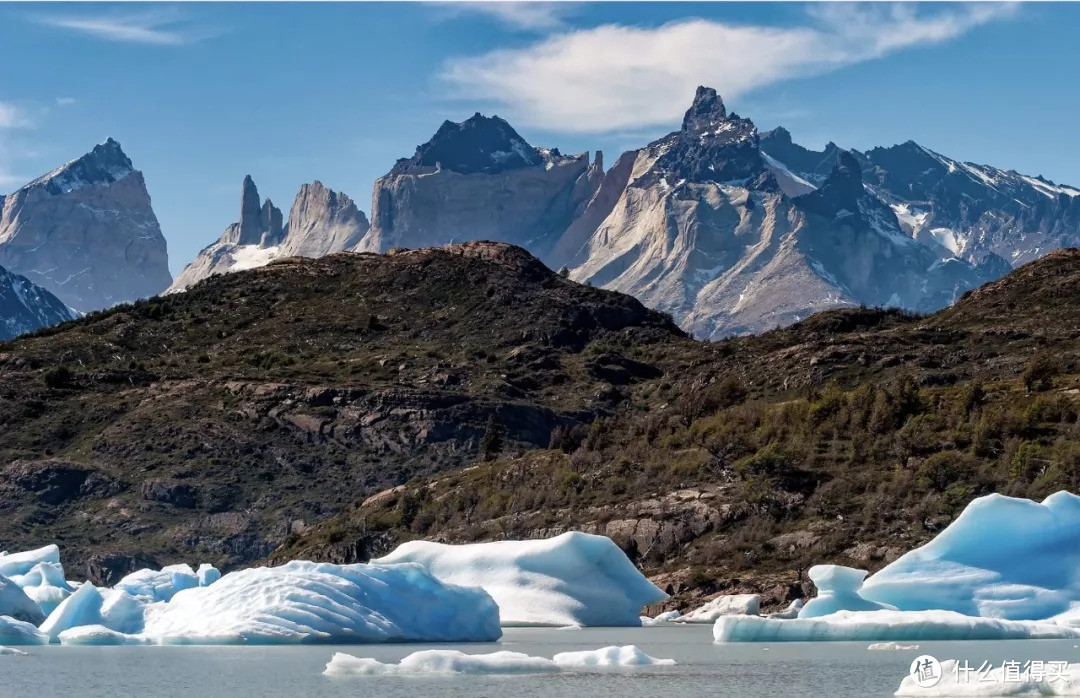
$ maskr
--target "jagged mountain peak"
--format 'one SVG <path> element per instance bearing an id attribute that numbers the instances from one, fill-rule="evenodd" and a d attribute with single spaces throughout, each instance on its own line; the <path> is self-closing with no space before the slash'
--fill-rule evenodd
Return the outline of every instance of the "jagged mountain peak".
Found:
<path id="1" fill-rule="evenodd" d="M 544 164 L 544 155 L 522 138 L 508 122 L 497 116 L 486 117 L 478 112 L 471 117 L 461 122 L 444 121 L 430 140 L 418 146 L 413 158 L 399 160 L 391 172 L 402 173 L 418 168 L 440 167 L 444 169 L 466 174 L 479 172 L 494 173 L 517 168 Z"/>
<path id="2" fill-rule="evenodd" d="M 682 131 L 693 132 L 703 131 L 714 127 L 728 118 L 727 111 L 722 99 L 718 94 L 715 89 L 698 85 L 692 104 L 683 117 Z"/>
<path id="3" fill-rule="evenodd" d="M 135 172 L 132 161 L 124 152 L 119 142 L 110 137 L 103 142 L 95 146 L 87 153 L 28 183 L 23 189 L 41 187 L 55 195 L 69 192 L 89 186 L 111 184 Z"/>

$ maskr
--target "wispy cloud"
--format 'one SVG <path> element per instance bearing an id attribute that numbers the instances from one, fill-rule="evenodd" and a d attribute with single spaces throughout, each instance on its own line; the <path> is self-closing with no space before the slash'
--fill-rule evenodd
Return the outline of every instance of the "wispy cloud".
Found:
<path id="1" fill-rule="evenodd" d="M 476 1 L 448 2 L 435 3 L 446 12 L 453 15 L 472 14 L 479 14 L 491 17 L 511 28 L 532 31 L 546 31 L 565 27 L 565 19 L 576 10 L 576 3 L 568 2 L 519 2 L 512 0 L 496 0 L 484 2 Z"/>
<path id="2" fill-rule="evenodd" d="M 826 3 L 812 8 L 804 25 L 779 27 L 728 23 L 701 19 L 687 19 L 652 28 L 611 25 L 561 32 L 520 49 L 498 50 L 477 56 L 453 59 L 445 64 L 442 76 L 456 97 L 487 103 L 522 124 L 569 132 L 610 132 L 677 122 L 698 83 L 714 86 L 727 98 L 788 79 L 815 75 L 911 47 L 947 41 L 985 23 L 1015 14 L 1015 4 L 969 4 L 961 6 L 859 5 Z"/>
<path id="3" fill-rule="evenodd" d="M 0 102 L 0 129 L 7 129 L 24 127 L 28 125 L 27 118 L 23 111 L 13 104 L 5 102 Z"/>
<path id="4" fill-rule="evenodd" d="M 62 107 L 74 105 L 76 102 L 75 98 L 69 97 L 57 97 L 55 100 L 57 105 Z"/>
<path id="5" fill-rule="evenodd" d="M 40 24 L 68 30 L 107 41 L 168 46 L 178 46 L 197 42 L 215 36 L 217 32 L 196 25 L 174 10 L 168 9 L 154 9 L 149 11 L 70 15 L 52 14 L 35 15 L 32 20 Z"/>

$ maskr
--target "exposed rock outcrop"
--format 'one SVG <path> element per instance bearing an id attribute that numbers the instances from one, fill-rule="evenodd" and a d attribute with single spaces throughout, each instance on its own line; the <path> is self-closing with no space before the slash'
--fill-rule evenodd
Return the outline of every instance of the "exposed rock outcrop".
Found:
<path id="1" fill-rule="evenodd" d="M 170 284 L 166 245 L 141 172 L 135 169 L 118 142 L 110 138 L 83 156 L 31 182 L 7 197 L 0 197 L 0 265 L 54 294 L 66 305 L 83 313 L 157 294 Z"/>
<path id="2" fill-rule="evenodd" d="M 281 249 L 281 256 L 299 256 L 315 258 L 356 247 L 370 227 L 368 220 L 364 214 L 347 195 L 331 190 L 317 180 L 310 184 L 304 184 L 295 198 L 289 217 L 286 236 Z"/>

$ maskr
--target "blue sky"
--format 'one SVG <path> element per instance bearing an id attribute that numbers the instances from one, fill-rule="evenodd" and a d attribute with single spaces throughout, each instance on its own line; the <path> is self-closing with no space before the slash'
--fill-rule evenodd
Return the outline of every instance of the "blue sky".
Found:
<path id="1" fill-rule="evenodd" d="M 10 190 L 113 136 L 144 172 L 176 272 L 238 216 L 241 180 L 246 173 L 286 212 L 300 184 L 316 179 L 347 193 L 368 212 L 373 181 L 432 134 L 443 119 L 462 120 L 477 111 L 505 116 L 531 143 L 574 152 L 603 149 L 609 166 L 621 151 L 639 146 L 676 127 L 697 83 L 718 87 L 730 107 L 766 129 L 783 123 L 798 141 L 817 148 L 832 140 L 846 147 L 865 148 L 913 139 L 944 154 L 1080 185 L 1080 98 L 1075 71 L 1080 62 L 1080 4 L 970 4 L 604 3 L 130 4 L 0 4 L 0 48 L 6 64 L 0 80 L 0 192 Z"/>

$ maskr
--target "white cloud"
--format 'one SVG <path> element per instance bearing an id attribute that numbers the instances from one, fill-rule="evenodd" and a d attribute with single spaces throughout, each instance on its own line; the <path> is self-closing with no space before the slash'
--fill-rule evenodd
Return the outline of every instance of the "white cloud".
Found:
<path id="1" fill-rule="evenodd" d="M 537 31 L 556 29 L 564 26 L 565 17 L 574 10 L 574 2 L 520 2 L 512 0 L 494 0 L 485 2 L 478 1 L 446 2 L 437 3 L 441 9 L 455 15 L 474 13 L 490 16 L 505 25 L 518 29 Z"/>
<path id="2" fill-rule="evenodd" d="M 55 101 L 58 106 L 70 106 L 76 103 L 75 98 L 69 97 L 57 97 Z"/>
<path id="3" fill-rule="evenodd" d="M 517 123 L 568 132 L 608 132 L 677 122 L 698 84 L 713 86 L 727 98 L 784 80 L 823 73 L 843 66 L 876 58 L 900 49 L 945 41 L 987 22 L 1014 14 L 1014 4 L 971 4 L 944 8 L 902 5 L 859 5 L 826 3 L 812 8 L 805 26 L 778 27 L 737 24 L 690 18 L 653 28 L 608 25 L 556 34 L 523 48 L 498 50 L 478 56 L 452 59 L 445 64 L 442 77 L 453 89 L 454 96 L 487 102 Z"/>
<path id="4" fill-rule="evenodd" d="M 174 11 L 156 9 L 137 13 L 111 13 L 95 15 L 42 15 L 32 18 L 40 24 L 65 29 L 108 41 L 169 46 L 183 45 L 196 42 L 210 37 L 213 33 L 191 25 Z"/>
<path id="5" fill-rule="evenodd" d="M 28 117 L 24 111 L 13 104 L 6 102 L 0 102 L 0 129 L 26 128 L 31 125 Z"/>

